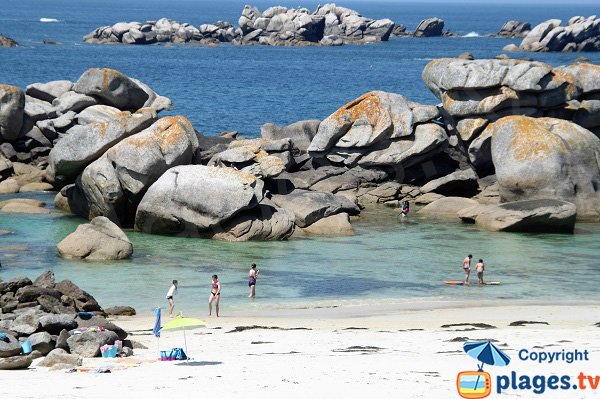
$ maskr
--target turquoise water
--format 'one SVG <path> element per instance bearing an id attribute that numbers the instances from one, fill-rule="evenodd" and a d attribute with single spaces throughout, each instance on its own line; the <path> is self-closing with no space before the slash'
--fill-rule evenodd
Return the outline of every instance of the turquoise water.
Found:
<path id="1" fill-rule="evenodd" d="M 156 304 L 165 305 L 164 297 L 174 277 L 182 282 L 176 305 L 182 310 L 204 310 L 213 272 L 221 275 L 224 311 L 247 307 L 247 272 L 250 264 L 256 262 L 263 273 L 258 285 L 255 306 L 302 306 L 345 301 L 430 300 L 440 304 L 448 300 L 480 301 L 493 300 L 600 300 L 597 288 L 600 281 L 600 225 L 578 225 L 575 235 L 542 235 L 487 233 L 456 223 L 426 221 L 413 214 L 410 223 L 397 223 L 395 212 L 382 207 L 375 212 L 365 212 L 361 220 L 354 223 L 357 233 L 355 237 L 303 239 L 281 242 L 226 243 L 206 240 L 154 237 L 128 232 L 136 250 L 132 260 L 103 264 L 69 261 L 56 257 L 56 244 L 84 220 L 64 215 L 38 216 L 0 215 L 0 228 L 12 229 L 15 233 L 0 237 L 0 278 L 7 279 L 24 274 L 32 278 L 51 268 L 59 279 L 70 278 L 97 297 L 103 306 L 129 304 L 146 313 Z M 506 44 L 519 41 L 486 37 L 451 38 L 392 39 L 389 43 L 331 48 L 308 47 L 304 48 L 223 45 L 213 49 L 199 46 L 97 46 L 81 44 L 81 38 L 96 27 L 124 20 L 130 21 L 166 17 L 198 24 L 224 19 L 236 22 L 245 1 L 160 0 L 106 0 L 101 2 L 20 0 L 7 3 L 0 17 L 2 32 L 23 44 L 18 49 L 0 49 L 0 82 L 21 86 L 56 79 L 76 79 L 89 67 L 113 67 L 145 82 L 160 93 L 173 99 L 175 111 L 189 118 L 197 129 L 210 135 L 223 130 L 238 130 L 249 136 L 257 135 L 263 122 L 284 124 L 303 119 L 324 118 L 342 105 L 368 91 L 383 90 L 402 94 L 413 100 L 433 104 L 438 102 L 421 81 L 422 68 L 432 59 L 472 51 L 477 58 L 495 57 Z M 413 29 L 421 19 L 433 16 L 444 18 L 449 29 L 464 35 L 474 31 L 483 34 L 498 31 L 504 22 L 513 18 L 537 24 L 545 19 L 597 14 L 597 5 L 592 2 L 572 2 L 544 4 L 525 2 L 482 3 L 348 0 L 337 2 L 376 19 L 388 17 Z M 485 259 L 487 279 L 502 281 L 503 285 L 491 287 L 459 287 L 442 285 L 443 279 L 462 279 L 461 261 L 468 252 Z M 555 65 L 570 63 L 580 54 L 566 53 L 526 54 L 526 56 Z M 262 8 L 277 4 L 315 8 L 317 1 L 258 0 L 249 2 Z M 65 42 L 60 46 L 42 45 L 42 39 Z M 593 62 L 600 63 L 600 53 L 585 53 Z M 59 23 L 40 23 L 39 18 L 59 18 Z M 51 203 L 52 195 L 34 195 Z"/>
<path id="2" fill-rule="evenodd" d="M 425 220 L 414 213 L 408 222 L 400 222 L 393 210 L 382 207 L 364 213 L 354 224 L 358 235 L 347 237 L 291 240 L 286 242 L 261 242 L 231 243 L 202 239 L 171 238 L 126 232 L 135 246 L 132 260 L 102 263 L 63 260 L 56 255 L 56 244 L 84 220 L 63 214 L 36 216 L 0 214 L 0 229 L 9 229 L 15 233 L 0 237 L 1 278 L 5 280 L 22 274 L 32 278 L 50 268 L 59 279 L 70 278 L 95 296 L 103 306 L 128 304 L 146 314 L 156 305 L 165 306 L 164 297 L 172 279 L 180 280 L 180 290 L 176 298 L 178 308 L 189 312 L 204 311 L 210 288 L 210 275 L 219 274 L 223 288 L 222 301 L 223 311 L 243 309 L 247 304 L 247 272 L 251 263 L 256 262 L 261 272 L 254 306 L 314 306 L 319 303 L 362 302 L 381 300 L 432 300 L 441 304 L 447 300 L 469 301 L 509 300 L 560 301 L 600 300 L 598 289 L 600 282 L 600 224 L 578 224 L 574 235 L 546 235 L 484 232 L 460 223 Z M 502 281 L 501 286 L 467 287 L 442 285 L 444 279 L 462 279 L 461 262 L 468 252 L 486 261 L 486 280 Z M 52 194 L 27 195 L 52 203 Z"/>

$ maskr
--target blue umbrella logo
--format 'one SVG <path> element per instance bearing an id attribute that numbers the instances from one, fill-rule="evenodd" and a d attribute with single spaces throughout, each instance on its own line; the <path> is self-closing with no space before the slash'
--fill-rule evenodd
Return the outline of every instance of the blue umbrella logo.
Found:
<path id="1" fill-rule="evenodd" d="M 464 343 L 463 348 L 468 355 L 481 362 L 481 365 L 478 365 L 479 371 L 483 371 L 483 365 L 486 364 L 494 366 L 507 366 L 510 362 L 510 358 L 490 341 L 478 341 L 476 342 L 468 342 Z"/>
<path id="2" fill-rule="evenodd" d="M 468 371 L 460 372 L 457 377 L 457 388 L 459 393 L 463 398 L 472 399 L 479 399 L 487 397 L 491 392 L 491 378 L 489 374 L 483 371 L 483 365 L 486 364 L 496 366 L 505 366 L 509 364 L 511 358 L 489 341 L 480 341 L 478 342 L 468 342 L 464 343 L 463 348 L 466 353 L 481 363 L 478 367 L 478 372 Z"/>

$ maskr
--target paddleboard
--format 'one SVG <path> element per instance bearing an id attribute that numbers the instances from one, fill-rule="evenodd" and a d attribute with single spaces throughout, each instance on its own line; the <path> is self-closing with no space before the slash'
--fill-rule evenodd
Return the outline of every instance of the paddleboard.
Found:
<path id="1" fill-rule="evenodd" d="M 444 280 L 443 283 L 449 285 L 465 285 L 464 282 L 465 281 L 453 280 Z M 497 281 L 492 281 L 490 282 L 484 282 L 483 285 L 499 285 L 502 283 Z M 480 285 L 476 282 L 474 282 L 469 285 Z"/>

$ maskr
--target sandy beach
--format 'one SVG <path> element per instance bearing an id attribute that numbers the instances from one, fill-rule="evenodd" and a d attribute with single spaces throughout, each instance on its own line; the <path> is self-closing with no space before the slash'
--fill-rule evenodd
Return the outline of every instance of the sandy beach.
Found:
<path id="1" fill-rule="evenodd" d="M 392 304 L 347 305 L 316 308 L 264 310 L 209 318 L 196 314 L 206 320 L 207 327 L 186 332 L 188 351 L 192 361 L 157 362 L 157 344 L 162 350 L 184 346 L 182 331 L 163 332 L 159 342 L 150 334 L 154 319 L 149 316 L 122 317 L 114 320 L 130 333 L 130 339 L 144 345 L 149 349 L 136 349 L 134 357 L 125 359 L 84 359 L 84 366 L 94 368 L 108 366 L 112 373 L 54 371 L 35 367 L 27 371 L 4 372 L 0 374 L 0 398 L 101 398 L 125 395 L 132 398 L 155 398 L 182 395 L 221 397 L 362 397 L 375 395 L 379 397 L 444 398 L 459 397 L 456 388 L 457 372 L 477 369 L 476 361 L 462 352 L 462 341 L 491 339 L 513 359 L 507 367 L 484 367 L 492 376 L 492 397 L 533 397 L 532 390 L 507 389 L 497 394 L 496 375 L 570 375 L 574 382 L 580 371 L 592 375 L 600 374 L 600 339 L 598 331 L 600 304 L 560 304 L 516 304 L 496 306 L 468 306 L 450 303 L 448 308 L 408 308 Z M 556 361 L 550 364 L 520 359 L 519 352 L 524 349 L 530 352 L 588 350 L 588 359 L 571 363 Z M 571 397 L 572 391 L 552 391 L 552 397 Z M 577 397 L 593 397 L 595 392 L 578 390 Z M 509 326 L 518 321 L 547 323 Z"/>

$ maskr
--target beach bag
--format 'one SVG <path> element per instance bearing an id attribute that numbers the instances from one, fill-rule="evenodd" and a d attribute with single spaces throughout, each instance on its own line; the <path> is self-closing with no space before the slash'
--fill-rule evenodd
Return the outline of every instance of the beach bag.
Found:
<path id="1" fill-rule="evenodd" d="M 175 360 L 171 358 L 171 352 L 173 351 L 160 351 L 160 360 L 162 361 L 166 361 Z"/>
<path id="2" fill-rule="evenodd" d="M 188 358 L 183 349 L 181 348 L 174 348 L 172 351 L 172 355 L 174 360 L 187 360 Z"/>
<path id="3" fill-rule="evenodd" d="M 118 346 L 116 345 L 104 345 L 100 348 L 101 350 L 101 354 L 103 358 L 115 358 L 118 352 Z"/>
<path id="4" fill-rule="evenodd" d="M 187 360 L 188 358 L 183 349 L 181 348 L 174 348 L 169 351 L 160 351 L 160 360 L 163 361 L 183 360 Z"/>

